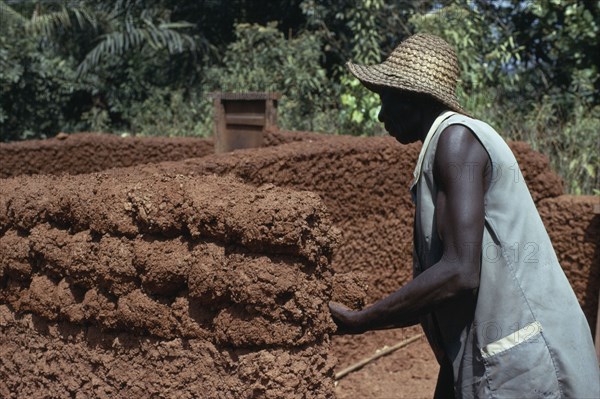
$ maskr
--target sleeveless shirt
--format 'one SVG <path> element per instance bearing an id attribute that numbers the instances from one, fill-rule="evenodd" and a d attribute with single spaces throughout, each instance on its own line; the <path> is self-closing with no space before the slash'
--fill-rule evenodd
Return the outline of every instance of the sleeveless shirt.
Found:
<path id="1" fill-rule="evenodd" d="M 480 285 L 474 294 L 450 301 L 420 320 L 438 361 L 445 357 L 452 364 L 456 398 L 600 398 L 600 374 L 589 327 L 575 295 L 557 259 L 549 237 L 535 206 L 513 153 L 494 129 L 484 122 L 454 113 L 448 112 L 441 115 L 427 135 L 415 169 L 415 178 L 411 190 L 416 206 L 414 232 L 414 277 L 438 262 L 443 254 L 443 246 L 437 231 L 435 218 L 437 187 L 433 177 L 433 168 L 437 144 L 442 130 L 453 124 L 465 125 L 476 136 L 488 154 L 491 164 L 491 181 L 484 197 L 485 221 L 480 262 Z M 456 165 L 456 172 L 468 178 L 469 165 Z"/>

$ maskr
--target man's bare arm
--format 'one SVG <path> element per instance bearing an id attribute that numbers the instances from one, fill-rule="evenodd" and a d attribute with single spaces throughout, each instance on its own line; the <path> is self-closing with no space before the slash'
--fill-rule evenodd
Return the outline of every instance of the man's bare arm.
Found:
<path id="1" fill-rule="evenodd" d="M 442 132 L 436 152 L 434 168 L 434 177 L 439 189 L 436 205 L 436 217 L 437 227 L 444 247 L 442 259 L 401 288 L 387 297 L 360 311 L 352 311 L 339 304 L 330 304 L 331 313 L 340 333 L 358 333 L 371 330 L 406 326 L 416 324 L 418 317 L 431 312 L 436 306 L 465 292 L 477 288 L 479 284 L 481 246 L 484 224 L 484 196 L 486 188 L 486 171 L 489 161 L 488 154 L 469 129 L 461 125 L 452 125 Z"/>

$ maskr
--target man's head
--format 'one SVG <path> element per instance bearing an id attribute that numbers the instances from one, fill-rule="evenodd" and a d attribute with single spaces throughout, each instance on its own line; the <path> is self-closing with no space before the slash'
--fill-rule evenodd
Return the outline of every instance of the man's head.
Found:
<path id="1" fill-rule="evenodd" d="M 398 141 L 403 144 L 407 144 L 423 139 L 423 135 L 427 132 L 432 120 L 448 107 L 430 96 L 425 94 L 416 93 L 387 88 L 382 88 L 377 91 L 381 100 L 381 108 L 378 117 L 379 121 L 383 123 L 387 132 Z"/>
<path id="2" fill-rule="evenodd" d="M 444 108 L 465 114 L 458 101 L 456 94 L 459 72 L 458 61 L 454 50 L 442 39 L 436 36 L 427 34 L 417 34 L 408 38 L 399 45 L 382 64 L 367 66 L 357 65 L 348 61 L 347 65 L 351 73 L 355 76 L 369 89 L 379 94 L 382 101 L 382 111 L 379 118 L 386 126 L 386 130 L 401 142 L 412 142 L 420 138 L 422 132 L 411 132 L 417 125 L 417 119 L 422 119 L 424 113 L 429 118 L 432 112 L 441 112 Z"/>

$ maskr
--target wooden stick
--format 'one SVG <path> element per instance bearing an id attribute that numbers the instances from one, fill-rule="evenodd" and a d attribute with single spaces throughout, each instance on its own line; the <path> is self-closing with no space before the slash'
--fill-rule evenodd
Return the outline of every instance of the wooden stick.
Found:
<path id="1" fill-rule="evenodd" d="M 356 363 L 346 368 L 335 374 L 334 380 L 338 380 L 342 378 L 348 374 L 361 368 L 365 365 L 379 358 L 387 355 L 397 350 L 410 344 L 423 337 L 424 336 L 423 332 L 405 340 L 401 341 L 394 345 L 390 347 L 384 346 L 383 348 L 379 349 L 372 355 L 368 357 L 363 359 Z"/>

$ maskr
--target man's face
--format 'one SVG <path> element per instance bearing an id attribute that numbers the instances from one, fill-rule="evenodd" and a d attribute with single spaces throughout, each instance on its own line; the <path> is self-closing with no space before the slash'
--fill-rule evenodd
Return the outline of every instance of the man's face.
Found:
<path id="1" fill-rule="evenodd" d="M 398 141 L 403 144 L 411 143 L 420 140 L 421 118 L 421 102 L 418 97 L 413 94 L 396 90 L 388 89 L 384 89 L 379 92 L 381 103 L 381 109 L 379 113 L 378 118 L 385 126 L 386 131 Z"/>

